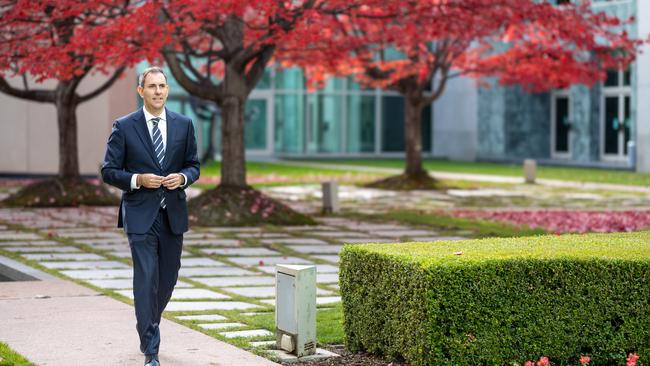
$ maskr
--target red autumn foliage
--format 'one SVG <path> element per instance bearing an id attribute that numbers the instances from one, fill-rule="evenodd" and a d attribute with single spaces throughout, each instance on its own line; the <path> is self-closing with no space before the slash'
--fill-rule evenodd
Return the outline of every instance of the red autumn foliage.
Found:
<path id="1" fill-rule="evenodd" d="M 537 91 L 566 87 L 578 83 L 589 85 L 604 78 L 606 69 L 626 67 L 633 59 L 640 42 L 629 38 L 625 30 L 628 22 L 593 10 L 588 1 L 555 6 L 546 1 L 526 0 L 450 0 L 446 1 L 352 0 L 346 6 L 299 25 L 308 27 L 324 37 L 310 39 L 309 43 L 283 44 L 282 60 L 284 65 L 301 65 L 314 83 L 321 84 L 329 75 L 353 75 L 361 84 L 397 91 L 405 97 L 405 117 L 406 175 L 416 175 L 424 171 L 421 162 L 421 110 L 441 96 L 449 80 L 462 76 L 495 78 L 503 85 L 522 85 L 526 90 Z"/>

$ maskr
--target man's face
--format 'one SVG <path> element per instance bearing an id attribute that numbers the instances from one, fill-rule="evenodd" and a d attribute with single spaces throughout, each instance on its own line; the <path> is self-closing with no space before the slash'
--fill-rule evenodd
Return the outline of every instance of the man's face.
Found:
<path id="1" fill-rule="evenodd" d="M 169 89 L 164 75 L 160 73 L 148 73 L 144 81 L 144 86 L 138 86 L 137 90 L 143 100 L 145 106 L 149 112 L 156 112 L 162 110 L 165 104 L 168 95 Z"/>

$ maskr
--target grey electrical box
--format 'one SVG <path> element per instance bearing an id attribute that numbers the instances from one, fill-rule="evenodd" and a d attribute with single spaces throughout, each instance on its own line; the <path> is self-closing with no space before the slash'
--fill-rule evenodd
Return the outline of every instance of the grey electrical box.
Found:
<path id="1" fill-rule="evenodd" d="M 278 348 L 294 354 L 299 357 L 314 354 L 316 350 L 316 267 L 301 265 L 276 265 L 276 342 Z"/>

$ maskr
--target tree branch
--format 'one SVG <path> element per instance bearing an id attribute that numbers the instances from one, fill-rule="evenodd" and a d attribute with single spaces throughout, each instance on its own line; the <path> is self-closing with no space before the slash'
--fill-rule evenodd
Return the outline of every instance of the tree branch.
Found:
<path id="1" fill-rule="evenodd" d="M 113 85 L 115 81 L 117 81 L 120 76 L 127 67 L 123 66 L 118 68 L 108 80 L 102 85 L 93 91 L 83 96 L 79 96 L 75 99 L 77 99 L 77 104 L 80 104 L 92 99 L 102 93 Z"/>
<path id="2" fill-rule="evenodd" d="M 0 91 L 7 94 L 18 98 L 37 102 L 48 103 L 55 103 L 55 95 L 54 91 L 41 89 L 23 90 L 12 87 L 6 80 L 4 77 L 0 77 Z"/>

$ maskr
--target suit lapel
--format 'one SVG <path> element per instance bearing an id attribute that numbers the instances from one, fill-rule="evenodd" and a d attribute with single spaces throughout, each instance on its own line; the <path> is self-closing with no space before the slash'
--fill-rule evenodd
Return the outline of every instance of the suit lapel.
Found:
<path id="1" fill-rule="evenodd" d="M 139 114 L 138 112 L 133 118 L 135 121 L 134 127 L 138 136 L 141 140 L 145 148 L 149 154 L 152 159 L 158 167 L 162 169 L 155 155 L 153 144 L 145 121 L 144 114 L 140 108 Z"/>
<path id="2" fill-rule="evenodd" d="M 165 156 L 163 162 L 163 166 L 167 168 L 170 159 L 172 148 L 172 144 L 177 131 L 176 130 L 176 123 L 173 122 L 176 118 L 176 113 L 171 112 L 165 107 L 166 117 L 167 119 L 166 124 L 167 136 L 166 141 L 167 143 L 165 149 Z"/>

